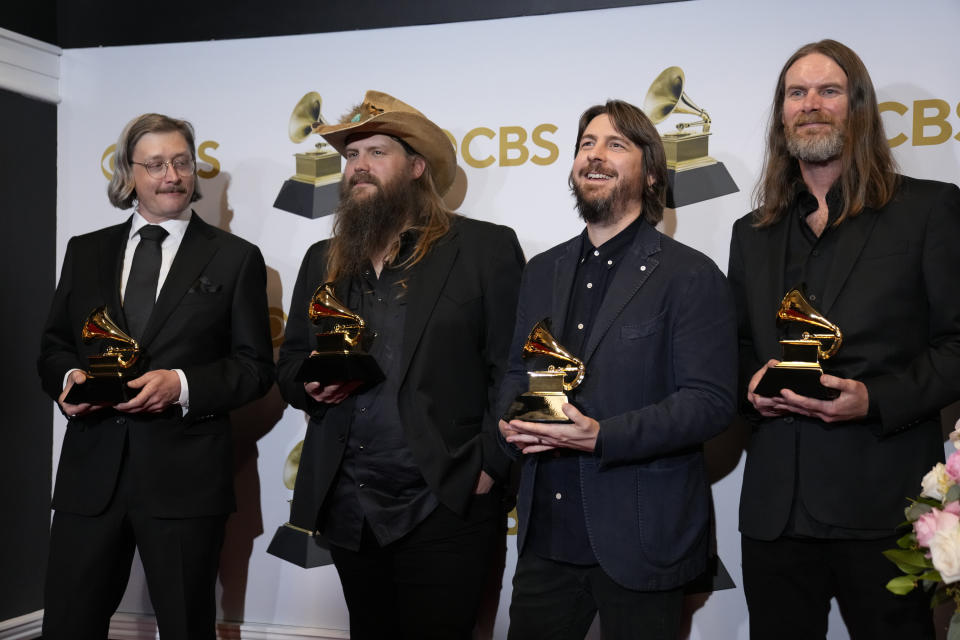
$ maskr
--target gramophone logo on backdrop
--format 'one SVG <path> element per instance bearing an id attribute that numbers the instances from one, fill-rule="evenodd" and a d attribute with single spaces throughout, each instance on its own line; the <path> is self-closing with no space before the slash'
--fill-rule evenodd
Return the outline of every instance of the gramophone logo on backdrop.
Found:
<path id="1" fill-rule="evenodd" d="M 740 191 L 724 165 L 708 155 L 708 141 L 710 134 L 711 120 L 705 109 L 696 105 L 684 91 L 685 76 L 681 67 L 673 66 L 662 71 L 651 85 L 644 100 L 643 110 L 655 125 L 660 123 L 672 114 L 689 114 L 699 117 L 698 121 L 677 123 L 675 132 L 661 134 L 667 160 L 669 187 L 667 197 L 667 207 L 676 208 Z M 699 131 L 687 131 L 692 127 L 700 127 Z"/>
<path id="2" fill-rule="evenodd" d="M 341 173 L 340 154 L 321 140 L 312 151 L 296 153 L 296 173 L 285 181 L 274 203 L 273 207 L 312 219 L 332 214 L 338 204 Z M 316 92 L 308 92 L 295 106 L 288 122 L 288 134 L 291 141 L 298 144 L 304 141 L 321 126 L 327 124 L 321 113 L 322 97 Z"/>

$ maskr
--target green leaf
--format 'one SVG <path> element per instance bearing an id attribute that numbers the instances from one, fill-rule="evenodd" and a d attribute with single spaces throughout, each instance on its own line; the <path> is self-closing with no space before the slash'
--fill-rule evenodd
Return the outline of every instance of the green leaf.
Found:
<path id="1" fill-rule="evenodd" d="M 911 576 L 898 576 L 889 581 L 886 586 L 887 590 L 897 595 L 905 595 L 911 592 L 916 587 L 915 579 Z"/>
<path id="2" fill-rule="evenodd" d="M 918 544 L 915 532 L 911 532 L 898 539 L 897 542 L 898 547 L 902 549 L 917 549 Z"/>
<path id="3" fill-rule="evenodd" d="M 932 569 L 921 574 L 915 577 L 917 580 L 930 582 L 930 583 L 935 585 L 941 582 L 942 579 L 939 573 L 936 569 Z"/>
<path id="4" fill-rule="evenodd" d="M 960 485 L 953 485 L 948 490 L 943 503 L 945 505 L 950 502 L 957 501 L 960 497 Z"/>
<path id="5" fill-rule="evenodd" d="M 925 514 L 931 512 L 934 506 L 940 506 L 938 502 L 933 505 L 923 502 L 913 502 L 905 511 L 905 515 L 911 522 L 915 521 Z"/>
<path id="6" fill-rule="evenodd" d="M 905 573 L 910 574 L 920 574 L 923 570 L 932 568 L 932 563 L 920 550 L 896 549 L 883 551 L 883 555 L 895 564 Z"/>

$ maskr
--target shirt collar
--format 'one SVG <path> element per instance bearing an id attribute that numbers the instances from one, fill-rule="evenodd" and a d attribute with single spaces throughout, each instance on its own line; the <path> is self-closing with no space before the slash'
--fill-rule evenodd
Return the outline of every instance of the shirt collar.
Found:
<path id="1" fill-rule="evenodd" d="M 159 223 L 149 223 L 135 208 L 133 212 L 128 239 L 131 239 L 138 234 L 139 230 L 143 227 L 150 224 L 155 224 L 165 229 L 168 233 L 168 237 L 175 236 L 179 241 L 183 236 L 190 221 L 192 214 L 192 209 L 188 207 L 175 218 L 165 220 Z"/>

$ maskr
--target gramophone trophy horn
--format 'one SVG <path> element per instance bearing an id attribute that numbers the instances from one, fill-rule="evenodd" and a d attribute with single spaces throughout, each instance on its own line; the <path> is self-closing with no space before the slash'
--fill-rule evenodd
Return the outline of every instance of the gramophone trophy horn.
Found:
<path id="1" fill-rule="evenodd" d="M 758 395 L 769 397 L 780 395 L 780 391 L 785 388 L 807 397 L 829 400 L 840 394 L 837 390 L 824 387 L 819 381 L 823 372 L 820 360 L 826 360 L 836 354 L 842 343 L 842 333 L 839 327 L 830 321 L 814 308 L 799 289 L 795 288 L 787 293 L 782 300 L 776 316 L 777 324 L 797 324 L 803 327 L 814 327 L 826 332 L 802 331 L 800 339 L 780 339 L 783 356 L 779 363 L 765 372 L 754 391 Z"/>
<path id="2" fill-rule="evenodd" d="M 667 162 L 669 188 L 667 192 L 666 206 L 676 208 L 739 191 L 723 164 L 709 155 L 709 138 L 711 134 L 711 119 L 706 110 L 695 103 L 685 89 L 685 76 L 681 67 L 671 66 L 662 71 L 651 84 L 644 100 L 643 110 L 655 125 L 675 114 L 695 116 L 696 120 L 679 121 L 675 126 L 675 130 L 661 135 Z"/>
<path id="3" fill-rule="evenodd" d="M 274 203 L 274 207 L 313 219 L 334 213 L 339 197 L 339 184 L 341 177 L 341 162 L 339 153 L 321 140 L 312 151 L 295 153 L 296 171 L 284 184 Z M 288 121 L 288 138 L 295 143 L 302 143 L 321 126 L 327 124 L 321 113 L 322 98 L 319 93 L 312 91 L 304 95 L 295 105 Z"/>
<path id="4" fill-rule="evenodd" d="M 523 359 L 535 358 L 539 361 L 549 363 L 546 369 L 528 371 L 528 391 L 517 397 L 508 409 L 505 421 L 516 419 L 533 422 L 542 422 L 567 423 L 571 422 L 562 411 L 562 405 L 569 401 L 564 392 L 573 390 L 581 384 L 586 374 L 585 364 L 573 355 L 556 340 L 549 328 L 549 319 L 544 319 L 535 324 L 522 348 Z"/>
<path id="5" fill-rule="evenodd" d="M 673 66 L 664 70 L 652 83 L 645 98 L 643 110 L 654 124 L 658 124 L 664 120 L 672 113 L 692 114 L 701 119 L 694 122 L 681 122 L 676 125 L 677 129 L 681 131 L 692 126 L 701 126 L 704 133 L 709 132 L 711 120 L 706 111 L 695 104 L 684 91 L 685 78 L 683 70 L 679 67 Z"/>
<path id="6" fill-rule="evenodd" d="M 295 106 L 289 120 L 288 127 L 288 132 L 290 140 L 295 143 L 301 143 L 320 126 L 326 124 L 321 113 L 322 98 L 319 93 L 312 91 L 304 95 Z"/>
<path id="7" fill-rule="evenodd" d="M 105 306 L 100 306 L 89 313 L 81 328 L 81 337 L 84 343 L 89 343 L 95 340 L 103 340 L 117 344 L 107 344 L 100 354 L 87 356 L 88 369 L 85 373 L 87 378 L 84 384 L 74 384 L 64 401 L 70 404 L 92 403 L 97 404 L 117 404 L 133 398 L 139 391 L 128 388 L 126 382 L 139 376 L 142 371 L 138 364 L 142 355 L 138 342 L 119 328 L 110 316 Z"/>
<path id="8" fill-rule="evenodd" d="M 373 340 L 362 317 L 352 311 L 335 296 L 333 283 L 325 283 L 317 288 L 308 305 L 307 314 L 313 324 L 319 328 L 316 334 L 316 350 L 303 362 L 295 379 L 305 382 L 318 382 L 322 384 L 360 382 L 359 390 L 370 388 L 384 379 L 384 375 L 373 356 L 366 352 Z M 328 325 L 324 329 L 319 325 Z"/>

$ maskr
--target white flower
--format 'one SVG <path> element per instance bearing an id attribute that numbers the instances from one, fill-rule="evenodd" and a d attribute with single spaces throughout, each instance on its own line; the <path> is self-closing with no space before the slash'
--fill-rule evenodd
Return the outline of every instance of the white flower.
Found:
<path id="1" fill-rule="evenodd" d="M 958 419 L 953 431 L 950 433 L 949 438 L 956 450 L 960 450 L 960 419 Z"/>
<path id="2" fill-rule="evenodd" d="M 947 475 L 944 463 L 937 463 L 923 478 L 921 482 L 922 486 L 921 496 L 923 496 L 942 501 L 949 489 L 953 484 L 949 476 Z"/>
<path id="3" fill-rule="evenodd" d="M 933 565 L 939 572 L 944 583 L 949 584 L 960 580 L 960 526 L 938 531 L 934 534 L 929 547 Z"/>

